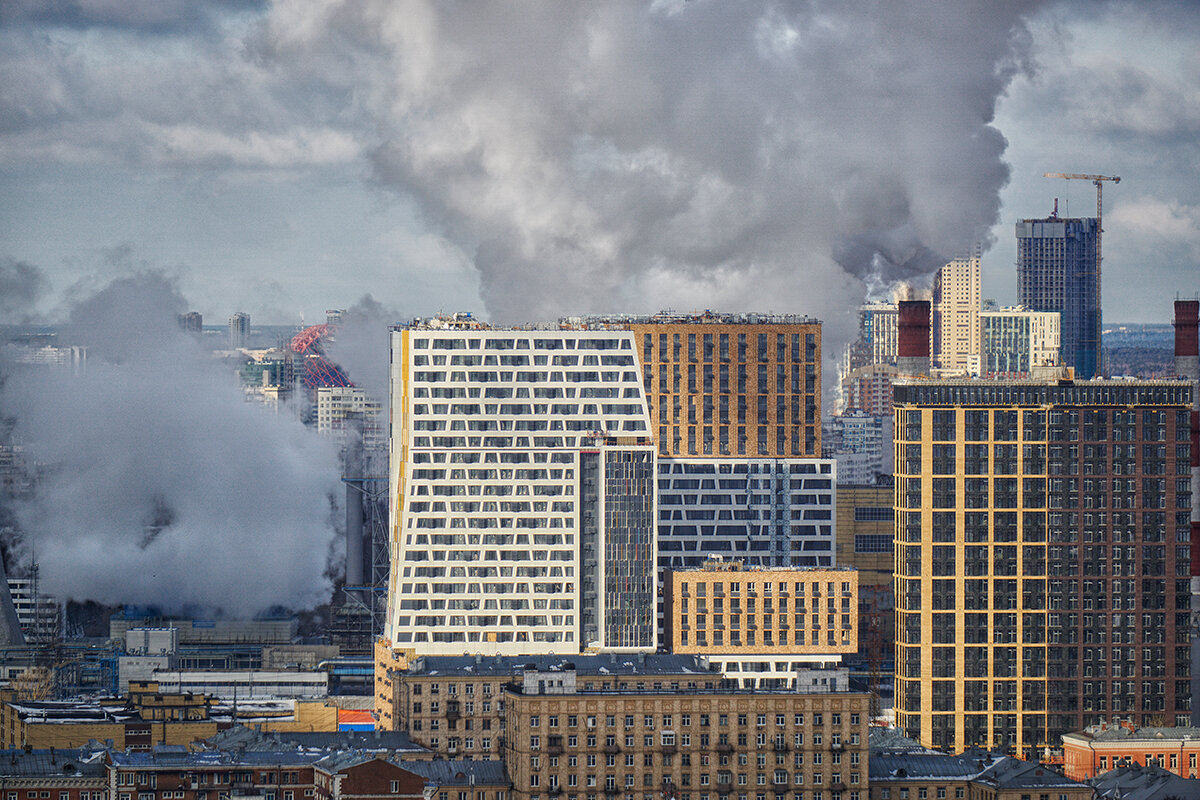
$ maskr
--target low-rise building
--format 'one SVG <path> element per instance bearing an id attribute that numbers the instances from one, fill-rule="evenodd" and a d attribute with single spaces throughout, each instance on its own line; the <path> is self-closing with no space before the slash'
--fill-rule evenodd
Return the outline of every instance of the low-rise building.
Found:
<path id="1" fill-rule="evenodd" d="M 11 749 L 0 752 L 0 784 L 6 800 L 34 800 L 38 798 L 54 798 L 58 800 L 108 800 L 108 785 L 104 751 L 91 749 L 65 750 L 51 749 Z"/>
<path id="2" fill-rule="evenodd" d="M 896 728 L 872 728 L 870 735 L 870 800 L 1035 800 L 1092 800 L 1091 787 L 1070 779 L 1036 762 L 1026 761 L 983 750 L 972 749 L 955 756 L 926 748 L 917 742 L 902 736 Z"/>
<path id="3" fill-rule="evenodd" d="M 1049 800 L 1093 800 L 1094 794 L 1091 786 L 1065 777 L 1035 761 L 1028 761 L 1006 756 L 982 770 L 971 782 L 968 789 L 968 800 L 1031 800 L 1035 798 Z"/>
<path id="4" fill-rule="evenodd" d="M 390 671 L 395 692 L 392 710 L 393 729 L 406 732 L 413 741 L 443 756 L 499 759 L 504 716 L 503 687 L 519 683 L 527 669 L 534 668 L 548 673 L 576 675 L 587 691 L 627 692 L 651 689 L 685 690 L 719 685 L 722 677 L 696 656 L 651 654 L 573 655 L 569 661 L 557 656 L 422 656 L 409 663 L 407 669 Z"/>
<path id="5" fill-rule="evenodd" d="M 870 755 L 869 800 L 916 800 L 922 798 L 945 800 L 962 800 L 966 797 L 970 781 L 981 771 L 978 764 L 967 759 L 923 748 L 893 751 L 872 747 Z"/>
<path id="6" fill-rule="evenodd" d="M 226 700 L 272 699 L 313 699 L 327 696 L 329 674 L 323 671 L 279 670 L 244 670 L 240 671 L 210 670 L 169 670 L 155 671 L 154 677 L 165 693 L 203 693 Z"/>
<path id="7" fill-rule="evenodd" d="M 1184 778 L 1159 767 L 1132 764 L 1109 771 L 1089 781 L 1094 790 L 1097 800 L 1177 800 L 1200 797 L 1200 779 Z"/>
<path id="8" fill-rule="evenodd" d="M 256 725 L 267 731 L 336 731 L 338 727 L 338 709 L 333 703 L 322 701 L 270 700 L 219 702 L 210 697 L 186 693 L 175 696 L 154 690 L 155 683 L 136 685 L 128 698 L 104 698 L 97 700 L 17 700 L 11 693 L 0 699 L 0 742 L 6 747 L 55 748 L 60 749 L 82 747 L 92 740 L 103 742 L 110 740 L 116 748 L 145 751 L 157 745 L 186 745 L 212 736 L 239 722 Z"/>
<path id="9" fill-rule="evenodd" d="M 1139 765 L 1147 767 L 1158 767 L 1185 778 L 1200 778 L 1197 762 L 1200 757 L 1200 727 L 1151 727 L 1139 728 L 1126 724 L 1105 724 L 1091 725 L 1083 730 L 1062 735 L 1064 766 L 1066 775 L 1077 780 L 1087 780 L 1122 765 Z"/>
<path id="10" fill-rule="evenodd" d="M 740 681 L 743 688 L 796 686 L 798 673 L 812 669 L 837 667 L 843 655 L 857 650 L 858 588 L 857 572 L 846 568 L 748 568 L 738 561 L 710 560 L 698 568 L 664 573 L 664 620 L 671 652 L 705 656 L 728 678 Z"/>
<path id="11" fill-rule="evenodd" d="M 848 800 L 866 799 L 868 767 L 867 732 L 868 700 L 866 694 L 727 689 L 710 684 L 694 687 L 603 690 L 569 670 L 544 671 L 532 669 L 525 672 L 521 684 L 504 686 L 505 722 L 504 755 L 516 800 L 566 793 L 566 799 L 617 795 L 635 800 L 683 799 L 772 793 L 776 797 L 815 797 L 817 791 Z"/>

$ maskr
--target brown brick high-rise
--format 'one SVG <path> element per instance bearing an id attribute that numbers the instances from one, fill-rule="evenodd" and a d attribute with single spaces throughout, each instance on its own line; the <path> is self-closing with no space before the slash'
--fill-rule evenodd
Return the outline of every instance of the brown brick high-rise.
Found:
<path id="1" fill-rule="evenodd" d="M 643 367 L 643 380 L 661 456 L 727 456 L 820 457 L 821 453 L 821 323 L 815 319 L 794 316 L 728 315 L 671 316 L 665 314 L 630 322 L 623 326 L 636 334 Z"/>

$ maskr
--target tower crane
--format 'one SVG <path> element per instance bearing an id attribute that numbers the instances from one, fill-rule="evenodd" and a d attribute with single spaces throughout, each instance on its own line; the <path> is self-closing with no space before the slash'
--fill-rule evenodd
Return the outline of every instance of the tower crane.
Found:
<path id="1" fill-rule="evenodd" d="M 1089 180 L 1097 187 L 1097 198 L 1095 278 L 1095 308 L 1089 310 L 1095 315 L 1096 327 L 1094 333 L 1090 334 L 1089 338 L 1093 337 L 1098 351 L 1101 338 L 1101 284 L 1102 274 L 1101 270 L 1102 260 L 1102 202 L 1103 182 L 1108 181 L 1119 183 L 1121 177 L 1100 175 L 1065 173 L 1045 173 L 1044 177 L 1051 178 Z M 1101 369 L 1102 354 L 1097 352 L 1097 371 Z"/>
<path id="2" fill-rule="evenodd" d="M 1096 245 L 1097 253 L 1097 272 L 1099 273 L 1101 261 L 1102 215 L 1102 189 L 1104 181 L 1111 181 L 1117 183 L 1121 182 L 1121 177 L 1100 175 L 1065 173 L 1045 173 L 1044 177 L 1048 178 L 1069 179 L 1079 179 L 1092 181 L 1097 189 L 1097 241 Z"/>

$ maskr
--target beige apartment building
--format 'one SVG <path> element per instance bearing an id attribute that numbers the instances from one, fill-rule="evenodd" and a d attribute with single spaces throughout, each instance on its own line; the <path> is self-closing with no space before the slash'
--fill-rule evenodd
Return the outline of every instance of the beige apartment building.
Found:
<path id="1" fill-rule="evenodd" d="M 778 798 L 840 797 L 844 800 L 866 800 L 868 768 L 867 725 L 868 696 L 860 693 L 775 691 L 709 688 L 651 689 L 609 692 L 586 688 L 572 671 L 545 672 L 527 671 L 520 685 L 505 687 L 505 757 L 515 800 L 550 797 L 578 800 L 619 797 L 629 800 L 699 800 L 703 798 L 772 796 Z"/>
<path id="2" fill-rule="evenodd" d="M 746 568 L 737 561 L 710 561 L 702 568 L 668 572 L 664 578 L 670 646 L 673 652 L 704 655 L 766 653 L 787 654 L 838 655 L 856 651 L 858 573 L 851 568 L 791 569 Z"/>
<path id="3" fill-rule="evenodd" d="M 933 350 L 936 366 L 943 370 L 966 374 L 978 374 L 980 367 L 980 331 L 981 283 L 980 256 L 977 250 L 972 256 L 951 261 L 940 269 L 935 276 L 933 296 Z"/>
<path id="4" fill-rule="evenodd" d="M 380 715 L 377 728 L 407 732 L 413 742 L 448 758 L 498 759 L 504 723 L 504 687 L 519 684 L 529 667 L 553 674 L 571 671 L 584 691 L 625 693 L 630 691 L 712 689 L 721 683 L 721 675 L 712 671 L 703 659 L 685 655 L 642 654 L 578 655 L 566 656 L 423 656 L 410 661 L 404 669 L 389 669 L 391 702 L 386 715 Z"/>

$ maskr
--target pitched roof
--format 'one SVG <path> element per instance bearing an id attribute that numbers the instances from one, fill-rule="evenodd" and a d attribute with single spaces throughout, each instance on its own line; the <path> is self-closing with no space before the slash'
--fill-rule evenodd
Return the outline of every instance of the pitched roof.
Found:
<path id="1" fill-rule="evenodd" d="M 1093 778 L 1089 783 L 1097 791 L 1099 798 L 1127 800 L 1168 800 L 1168 798 L 1183 798 L 1200 797 L 1200 779 L 1191 779 L 1183 778 L 1158 767 L 1147 767 L 1136 764 L 1115 769 Z"/>

